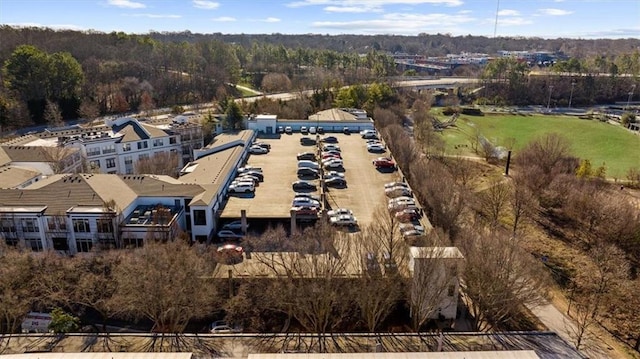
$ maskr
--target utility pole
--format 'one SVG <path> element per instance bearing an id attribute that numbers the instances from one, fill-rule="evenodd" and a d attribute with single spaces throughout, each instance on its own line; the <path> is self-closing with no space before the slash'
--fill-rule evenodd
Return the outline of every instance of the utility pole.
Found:
<path id="1" fill-rule="evenodd" d="M 626 108 L 628 111 L 630 104 L 631 100 L 633 96 L 636 85 L 634 83 L 631 88 L 631 90 L 628 94 L 628 98 Z"/>
<path id="2" fill-rule="evenodd" d="M 549 93 L 547 105 L 547 112 L 549 112 L 550 107 L 550 103 L 552 91 L 553 89 L 553 85 L 549 85 Z"/>
<path id="3" fill-rule="evenodd" d="M 572 104 L 572 100 L 574 89 L 576 84 L 575 81 L 572 81 L 571 84 L 571 89 L 569 103 L 568 107 L 571 108 Z"/>

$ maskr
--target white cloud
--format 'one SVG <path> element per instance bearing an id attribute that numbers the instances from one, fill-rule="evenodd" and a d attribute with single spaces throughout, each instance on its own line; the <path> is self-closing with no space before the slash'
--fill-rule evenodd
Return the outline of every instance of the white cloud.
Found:
<path id="1" fill-rule="evenodd" d="M 500 10 L 498 13 L 499 16 L 520 16 L 520 12 L 516 10 L 515 10 L 503 9 L 505 10 Z"/>
<path id="2" fill-rule="evenodd" d="M 342 7 L 338 6 L 329 6 L 324 8 L 325 12 L 340 13 L 361 13 L 378 12 L 382 12 L 381 8 L 358 7 L 353 6 L 349 7 L 345 6 Z"/>
<path id="3" fill-rule="evenodd" d="M 328 8 L 356 8 L 369 9 L 369 11 L 381 11 L 383 6 L 392 5 L 418 5 L 427 4 L 451 6 L 461 6 L 464 2 L 461 0 L 301 0 L 288 3 L 286 6 L 291 7 L 318 6 L 325 6 Z"/>
<path id="4" fill-rule="evenodd" d="M 454 32 L 459 25 L 475 21 L 475 19 L 463 13 L 455 14 L 425 14 L 403 13 L 391 13 L 383 16 L 377 19 L 349 21 L 320 21 L 311 23 L 314 28 L 329 29 L 341 31 L 348 33 L 356 31 L 361 33 L 382 34 L 380 33 L 395 34 L 404 34 L 409 35 L 424 32 L 437 32 L 441 33 Z"/>
<path id="5" fill-rule="evenodd" d="M 498 25 L 501 26 L 515 26 L 528 25 L 533 24 L 533 21 L 529 19 L 520 17 L 509 17 L 507 18 L 499 18 L 498 21 Z"/>
<path id="6" fill-rule="evenodd" d="M 269 17 L 267 18 L 259 21 L 261 21 L 269 23 L 273 23 L 280 22 L 281 20 L 281 19 L 273 17 Z"/>
<path id="7" fill-rule="evenodd" d="M 113 6 L 132 9 L 146 8 L 145 4 L 128 0 L 107 0 L 107 4 Z"/>
<path id="8" fill-rule="evenodd" d="M 183 17 L 181 15 L 169 14 L 151 14 L 147 13 L 145 14 L 124 14 L 124 16 L 133 17 L 137 17 L 156 18 L 179 18 Z"/>
<path id="9" fill-rule="evenodd" d="M 216 22 L 233 22 L 237 21 L 237 19 L 233 17 L 220 17 L 216 18 L 211 19 Z"/>
<path id="10" fill-rule="evenodd" d="M 543 15 L 556 16 L 563 16 L 572 14 L 574 12 L 560 9 L 547 8 L 545 9 L 539 9 L 538 12 Z"/>
<path id="11" fill-rule="evenodd" d="M 11 23 L 5 24 L 12 27 L 21 28 L 25 28 L 36 27 L 47 28 L 57 30 L 64 30 L 83 31 L 87 29 L 78 25 L 70 24 L 52 24 L 44 25 L 46 24 L 26 22 L 24 23 Z"/>
<path id="12" fill-rule="evenodd" d="M 192 2 L 194 7 L 201 9 L 211 10 L 216 9 L 221 5 L 217 2 L 202 0 L 193 0 Z"/>

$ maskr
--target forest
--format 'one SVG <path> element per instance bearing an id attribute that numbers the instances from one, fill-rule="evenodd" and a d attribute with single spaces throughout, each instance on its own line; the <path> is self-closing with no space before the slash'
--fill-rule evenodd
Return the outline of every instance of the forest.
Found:
<path id="1" fill-rule="evenodd" d="M 303 118 L 314 111 L 330 107 L 334 89 L 345 85 L 362 84 L 388 80 L 390 76 L 399 75 L 390 54 L 397 51 L 435 56 L 464 52 L 480 52 L 492 55 L 499 50 L 540 50 L 565 53 L 571 59 L 557 64 L 556 72 L 571 72 L 580 75 L 575 78 L 561 78 L 557 80 L 547 76 L 527 76 L 531 70 L 519 63 L 499 62 L 486 69 L 466 65 L 457 70 L 457 75 L 483 77 L 491 84 L 482 95 L 486 103 L 505 104 L 544 103 L 550 85 L 554 86 L 559 98 L 570 91 L 572 81 L 576 83 L 575 104 L 579 106 L 623 99 L 640 71 L 639 39 L 601 40 L 515 38 L 455 37 L 444 35 L 393 36 L 315 35 L 240 35 L 169 33 L 134 34 L 67 31 L 56 31 L 45 28 L 17 28 L 1 26 L 0 62 L 2 66 L 2 84 L 0 88 L 0 131 L 44 123 L 58 125 L 64 120 L 78 118 L 93 119 L 101 115 L 142 111 L 179 105 L 223 100 L 241 95 L 234 84 L 243 84 L 267 92 L 314 90 L 319 94 L 302 110 L 292 114 Z M 603 79 L 593 74 L 610 74 Z"/>

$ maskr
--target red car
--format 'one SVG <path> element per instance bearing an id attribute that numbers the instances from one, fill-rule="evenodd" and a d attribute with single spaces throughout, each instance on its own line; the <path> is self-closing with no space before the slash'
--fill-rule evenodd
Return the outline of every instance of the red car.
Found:
<path id="1" fill-rule="evenodd" d="M 318 215 L 318 211 L 317 208 L 313 207 L 306 206 L 302 206 L 300 207 L 292 207 L 291 210 L 295 211 L 297 217 L 298 216 L 310 216 L 314 217 Z"/>
<path id="2" fill-rule="evenodd" d="M 407 208 L 396 213 L 395 214 L 396 219 L 401 222 L 404 223 L 415 221 L 419 219 L 420 217 L 419 212 L 415 209 L 411 208 Z"/>
<path id="3" fill-rule="evenodd" d="M 226 264 L 233 264 L 241 262 L 243 259 L 243 249 L 241 246 L 229 243 L 218 247 L 216 253 L 218 260 L 219 261 Z"/>
<path id="4" fill-rule="evenodd" d="M 395 163 L 391 158 L 385 157 L 380 157 L 378 158 L 377 158 L 372 161 L 373 165 L 377 167 L 378 168 L 395 168 L 396 164 Z"/>

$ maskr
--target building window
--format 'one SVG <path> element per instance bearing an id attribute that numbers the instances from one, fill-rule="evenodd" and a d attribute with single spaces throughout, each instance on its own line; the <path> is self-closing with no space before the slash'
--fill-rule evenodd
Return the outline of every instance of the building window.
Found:
<path id="1" fill-rule="evenodd" d="M 105 154 L 115 153 L 116 152 L 114 143 L 110 145 L 103 146 L 102 153 Z"/>
<path id="2" fill-rule="evenodd" d="M 100 164 L 100 160 L 92 160 L 88 162 L 90 163 L 89 164 L 91 169 L 100 169 L 101 165 Z"/>
<path id="3" fill-rule="evenodd" d="M 72 221 L 75 233 L 89 233 L 90 231 L 89 220 L 87 219 L 73 219 Z"/>
<path id="4" fill-rule="evenodd" d="M 148 143 L 145 141 L 140 141 L 142 142 L 137 142 L 137 146 L 138 150 L 143 149 L 149 148 L 148 147 Z"/>
<path id="5" fill-rule="evenodd" d="M 100 148 L 96 148 L 98 147 L 94 148 L 87 148 L 87 155 L 88 157 L 93 156 L 97 156 L 101 154 Z"/>
<path id="6" fill-rule="evenodd" d="M 139 248 L 143 247 L 143 239 L 139 238 L 123 238 L 122 240 L 124 248 Z"/>
<path id="7" fill-rule="evenodd" d="M 38 226 L 37 219 L 23 219 L 22 222 L 22 228 L 23 232 L 28 232 L 30 233 L 39 232 L 39 228 Z"/>
<path id="8" fill-rule="evenodd" d="M 124 164 L 127 165 L 131 165 L 132 163 L 132 156 L 125 156 L 124 159 Z"/>
<path id="9" fill-rule="evenodd" d="M 140 154 L 138 160 L 139 158 L 139 161 L 148 159 L 149 158 L 149 154 Z"/>
<path id="10" fill-rule="evenodd" d="M 7 233 L 9 233 L 16 232 L 16 228 L 15 223 L 13 220 L 9 219 L 1 219 L 0 221 L 0 225 L 2 232 Z"/>
<path id="11" fill-rule="evenodd" d="M 43 250 L 43 246 L 42 241 L 38 238 L 28 238 L 30 239 L 25 239 L 25 243 L 27 247 L 29 247 L 35 252 L 39 252 Z"/>
<path id="12" fill-rule="evenodd" d="M 106 159 L 106 167 L 108 168 L 112 168 L 116 167 L 116 165 L 115 158 L 110 158 Z"/>
<path id="13" fill-rule="evenodd" d="M 66 231 L 66 222 L 65 218 L 61 217 L 48 217 L 47 220 L 48 228 L 50 231 L 54 231 L 58 229 L 64 231 Z"/>
<path id="14" fill-rule="evenodd" d="M 17 238 L 5 238 L 5 242 L 7 246 L 17 247 L 18 243 L 19 243 L 19 239 Z"/>
<path id="15" fill-rule="evenodd" d="M 204 210 L 195 210 L 193 211 L 194 215 L 194 225 L 200 225 L 204 226 L 207 225 L 206 220 L 206 211 Z"/>
<path id="16" fill-rule="evenodd" d="M 172 144 L 176 144 L 177 140 L 176 142 L 176 137 L 170 137 L 169 139 L 169 143 Z"/>
<path id="17" fill-rule="evenodd" d="M 122 146 L 123 152 L 131 151 L 131 144 L 129 143 L 124 143 Z"/>
<path id="18" fill-rule="evenodd" d="M 53 245 L 53 249 L 56 250 L 66 251 L 70 249 L 69 248 L 68 242 L 66 237 L 53 237 L 52 239 Z"/>
<path id="19" fill-rule="evenodd" d="M 76 248 L 78 252 L 90 252 L 93 246 L 93 239 L 79 238 L 77 239 L 76 240 Z"/>
<path id="20" fill-rule="evenodd" d="M 113 224 L 111 220 L 109 219 L 98 219 L 97 222 L 97 229 L 98 233 L 113 233 Z"/>
<path id="21" fill-rule="evenodd" d="M 153 143 L 153 147 L 158 147 L 163 146 L 163 139 L 154 139 Z"/>

